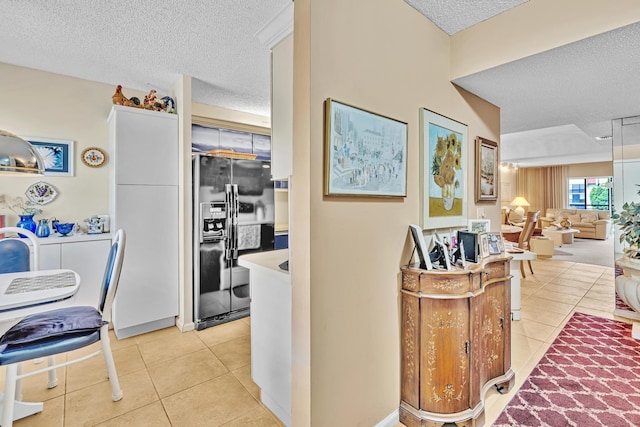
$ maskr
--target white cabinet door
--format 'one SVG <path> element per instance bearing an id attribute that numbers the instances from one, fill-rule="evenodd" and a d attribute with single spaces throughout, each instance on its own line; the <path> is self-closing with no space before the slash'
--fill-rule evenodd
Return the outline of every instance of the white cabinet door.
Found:
<path id="1" fill-rule="evenodd" d="M 293 33 L 275 46 L 272 51 L 272 126 L 271 147 L 272 151 L 271 160 L 271 174 L 274 179 L 281 179 L 288 178 L 292 173 L 293 119 Z"/>
<path id="2" fill-rule="evenodd" d="M 126 233 L 126 246 L 119 286 L 114 305 L 114 326 L 118 334 L 120 330 L 178 316 L 178 205 L 178 186 L 154 186 L 118 185 L 116 189 L 115 204 L 115 227 L 124 229 Z"/>
<path id="3" fill-rule="evenodd" d="M 55 269 L 61 269 L 61 244 L 51 244 L 43 245 L 39 245 L 40 259 L 40 263 L 39 270 Z"/>
<path id="4" fill-rule="evenodd" d="M 102 280 L 108 258 L 111 245 L 111 240 L 96 240 L 98 241 L 78 242 L 71 242 L 56 246 L 61 246 L 61 268 L 67 268 L 77 272 L 81 280 L 79 289 L 74 300 L 74 305 L 88 305 L 96 307 L 99 302 Z"/>
<path id="5" fill-rule="evenodd" d="M 178 185 L 178 120 L 176 115 L 135 109 L 134 108 L 113 106 L 111 124 L 111 137 L 115 138 L 113 165 L 115 166 L 116 184 L 167 185 Z"/>

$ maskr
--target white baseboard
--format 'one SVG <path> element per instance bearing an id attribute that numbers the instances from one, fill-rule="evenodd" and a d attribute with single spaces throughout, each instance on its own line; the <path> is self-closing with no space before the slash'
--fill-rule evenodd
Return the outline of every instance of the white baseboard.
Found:
<path id="1" fill-rule="evenodd" d="M 395 427 L 399 422 L 399 409 L 397 409 L 394 411 L 378 423 L 375 427 Z"/>

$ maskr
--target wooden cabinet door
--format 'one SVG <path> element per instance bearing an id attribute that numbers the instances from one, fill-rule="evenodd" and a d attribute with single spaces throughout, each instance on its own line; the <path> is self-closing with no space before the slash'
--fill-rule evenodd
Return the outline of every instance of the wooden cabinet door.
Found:
<path id="1" fill-rule="evenodd" d="M 420 409 L 427 411 L 446 414 L 459 412 L 469 408 L 470 372 L 470 328 L 469 323 L 470 315 L 469 298 L 440 299 L 420 298 L 421 319 L 420 366 Z"/>
<path id="2" fill-rule="evenodd" d="M 481 373 L 480 384 L 484 384 L 489 380 L 505 373 L 504 357 L 505 351 L 505 333 L 508 320 L 509 312 L 505 310 L 505 283 L 503 281 L 493 283 L 486 286 L 484 291 L 480 333 L 481 345 L 483 349 L 480 362 L 480 371 Z"/>

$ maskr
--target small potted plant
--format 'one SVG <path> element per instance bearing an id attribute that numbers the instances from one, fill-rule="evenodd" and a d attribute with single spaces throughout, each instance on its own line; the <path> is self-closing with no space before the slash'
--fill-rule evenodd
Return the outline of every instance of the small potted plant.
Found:
<path id="1" fill-rule="evenodd" d="M 630 202 L 625 202 L 620 213 L 617 213 L 612 216 L 613 223 L 620 226 L 620 243 L 626 242 L 629 246 L 623 250 L 626 258 L 638 260 L 638 265 L 640 268 L 640 203 Z M 638 195 L 640 195 L 640 191 L 638 191 Z"/>
<path id="2" fill-rule="evenodd" d="M 615 262 L 623 268 L 623 275 L 616 277 L 615 283 L 617 295 L 631 308 L 640 313 L 640 229 L 640 203 L 632 202 L 625 202 L 620 213 L 617 213 L 612 216 L 613 223 L 620 226 L 620 243 L 626 242 L 629 246 L 624 249 L 624 256 Z M 640 339 L 640 324 L 634 323 L 632 331 L 633 338 Z"/>

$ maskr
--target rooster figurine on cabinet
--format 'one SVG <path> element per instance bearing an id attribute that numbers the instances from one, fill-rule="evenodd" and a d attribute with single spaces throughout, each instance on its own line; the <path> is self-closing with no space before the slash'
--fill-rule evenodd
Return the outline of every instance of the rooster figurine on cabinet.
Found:
<path id="1" fill-rule="evenodd" d="M 116 87 L 116 91 L 112 97 L 113 104 L 134 107 L 140 107 L 140 102 L 138 98 L 134 97 L 130 99 L 126 98 L 122 92 L 122 87 L 123 86 L 119 85 Z"/>

